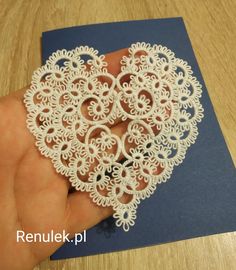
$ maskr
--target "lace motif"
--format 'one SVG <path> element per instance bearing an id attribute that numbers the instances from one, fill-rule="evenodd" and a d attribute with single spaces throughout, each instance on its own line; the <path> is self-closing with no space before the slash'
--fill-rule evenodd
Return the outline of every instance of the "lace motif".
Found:
<path id="1" fill-rule="evenodd" d="M 167 48 L 160 45 L 153 45 L 137 42 L 128 49 L 128 54 L 121 59 L 121 72 L 115 77 L 107 71 L 104 55 L 99 55 L 97 50 L 86 46 L 78 47 L 70 51 L 64 50 L 58 50 L 51 55 L 45 64 L 34 72 L 31 85 L 24 95 L 24 102 L 28 112 L 27 117 L 27 127 L 36 139 L 36 145 L 43 156 L 51 159 L 57 172 L 66 176 L 77 190 L 89 192 L 93 202 L 104 207 L 113 206 L 117 226 L 122 226 L 125 231 L 135 224 L 136 210 L 140 201 L 151 196 L 159 183 L 165 182 L 170 178 L 173 168 L 183 162 L 188 147 L 195 142 L 198 134 L 197 124 L 203 117 L 203 109 L 199 99 L 201 95 L 201 85 L 193 75 L 191 68 L 186 61 L 176 58 L 173 52 Z"/>

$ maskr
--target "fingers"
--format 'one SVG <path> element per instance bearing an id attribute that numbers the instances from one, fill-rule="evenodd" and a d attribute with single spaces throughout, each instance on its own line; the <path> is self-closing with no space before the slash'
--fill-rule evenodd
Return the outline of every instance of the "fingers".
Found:
<path id="1" fill-rule="evenodd" d="M 105 56 L 105 60 L 108 64 L 107 68 L 108 72 L 112 74 L 112 75 L 116 77 L 120 72 L 121 70 L 121 66 L 120 62 L 123 56 L 128 56 L 129 53 L 127 48 L 126 48 L 110 53 L 106 54 Z"/>
<path id="2" fill-rule="evenodd" d="M 93 226 L 109 216 L 114 212 L 112 207 L 105 207 L 99 206 L 93 202 L 88 193 L 78 191 L 73 193 L 68 196 L 68 206 L 69 210 L 68 223 L 68 230 L 72 235 L 77 232 L 80 232 Z M 126 131 L 130 120 L 121 123 L 117 123 L 116 125 L 111 127 L 111 133 L 117 135 L 120 139 Z M 109 71 L 115 75 L 117 75 L 120 71 L 119 63 L 122 57 L 128 51 L 122 51 L 117 52 L 114 62 L 114 65 L 109 65 Z M 131 199 L 132 195 L 124 193 L 120 200 L 125 204 Z M 144 179 L 139 179 L 139 185 L 136 190 L 141 190 L 145 188 L 147 184 Z M 96 161 L 93 165 L 92 163 L 89 171 L 93 171 L 97 164 Z M 160 173 L 161 169 L 159 166 L 156 170 L 155 174 Z M 128 146 L 131 148 L 135 147 L 136 143 L 132 143 Z M 110 62 L 109 57 L 114 57 L 107 54 L 106 60 Z M 88 174 L 83 177 L 85 182 L 88 178 Z M 112 148 L 110 153 L 114 153 L 116 149 Z M 122 153 L 119 158 L 120 161 L 124 156 Z M 99 132 L 95 134 L 99 137 Z"/>
<path id="3" fill-rule="evenodd" d="M 105 207 L 99 206 L 93 202 L 91 198 L 87 192 L 76 191 L 68 196 L 68 207 L 69 211 L 68 220 L 68 230 L 71 234 L 72 237 L 76 232 L 80 232 L 91 227 L 92 227 L 104 219 L 112 215 L 114 211 L 111 207 Z M 121 138 L 124 133 L 126 132 L 129 121 L 125 121 L 111 128 L 111 132 Z M 128 202 L 132 199 L 132 195 L 125 193 L 121 196 L 120 201 L 124 204 Z M 138 180 L 139 186 L 138 184 L 137 190 L 142 190 L 147 186 L 147 182 L 143 179 Z M 93 171 L 97 163 L 91 164 L 91 166 L 89 171 Z M 131 142 L 129 147 L 135 148 L 136 144 Z M 88 174 L 83 177 L 84 182 L 88 180 Z M 98 190 L 102 194 L 106 194 L 107 190 Z M 125 157 L 121 154 L 118 161 Z M 159 169 L 157 167 L 157 175 Z M 112 148 L 111 152 L 115 151 Z"/>
<path id="4" fill-rule="evenodd" d="M 109 216 L 112 215 L 114 211 L 111 207 L 104 207 L 96 205 L 92 200 L 87 192 L 82 192 L 78 191 L 73 193 L 68 196 L 68 205 L 70 210 L 70 214 L 68 220 L 68 227 L 70 232 L 72 232 L 72 237 L 75 232 L 80 232 L 84 230 L 93 226 Z M 121 138 L 126 131 L 127 131 L 127 127 L 129 123 L 129 120 L 121 123 L 111 128 L 111 132 Z M 144 190 L 147 187 L 148 183 L 144 178 L 137 179 L 138 185 L 136 189 L 138 191 Z M 133 195 L 131 194 L 124 193 L 119 199 L 124 205 L 131 200 Z M 153 171 L 153 175 L 157 175 L 161 173 L 163 169 L 161 166 L 157 166 L 155 170 Z M 133 148 L 137 145 L 133 142 L 134 143 L 130 143 L 129 148 Z M 96 163 L 91 166 L 89 171 L 93 171 L 93 170 L 97 163 Z M 106 194 L 107 190 L 99 190 L 99 193 Z M 125 157 L 121 154 L 118 161 Z M 86 177 L 88 180 L 88 175 L 86 175 L 84 181 L 86 181 Z M 167 111 L 168 115 L 171 112 Z M 157 130 L 153 133 L 156 134 Z M 143 131 L 146 133 L 146 130 Z"/>
<path id="5" fill-rule="evenodd" d="M 103 61 L 106 61 L 108 65 L 107 67 L 109 74 L 110 72 L 113 76 L 117 76 L 117 75 L 120 71 L 121 66 L 120 62 L 123 56 L 128 55 L 128 49 L 126 48 L 113 52 L 109 53 L 105 55 L 105 60 Z M 29 86 L 26 86 L 21 89 L 10 93 L 9 96 L 22 100 L 25 93 L 28 88 L 29 90 Z"/>
<path id="6" fill-rule="evenodd" d="M 68 231 L 71 235 L 72 236 L 76 233 L 82 232 L 84 230 L 92 227 L 101 221 L 112 215 L 113 211 L 112 207 L 105 207 L 99 206 L 93 202 L 89 196 L 89 193 L 85 192 L 80 192 L 79 191 L 72 193 L 68 198 L 68 205 L 67 210 L 68 208 L 68 214 L 67 225 Z"/>

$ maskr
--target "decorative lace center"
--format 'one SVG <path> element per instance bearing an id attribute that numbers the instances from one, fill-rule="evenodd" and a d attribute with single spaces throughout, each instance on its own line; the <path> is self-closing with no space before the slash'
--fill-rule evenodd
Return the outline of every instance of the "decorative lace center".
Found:
<path id="1" fill-rule="evenodd" d="M 194 76 L 190 66 L 184 61 L 175 57 L 174 53 L 166 47 L 137 42 L 128 49 L 129 55 L 122 58 L 120 73 L 115 77 L 107 71 L 104 55 L 98 55 L 98 51 L 85 45 L 70 51 L 64 50 L 58 50 L 51 55 L 45 64 L 34 72 L 31 85 L 24 95 L 24 102 L 28 112 L 27 117 L 27 126 L 36 139 L 36 145 L 41 153 L 46 157 L 50 158 L 57 172 L 68 177 L 73 187 L 81 191 L 89 192 L 93 202 L 104 207 L 113 206 L 117 226 L 122 226 L 125 231 L 135 224 L 136 210 L 141 200 L 149 197 L 155 190 L 158 184 L 165 182 L 170 178 L 174 167 L 180 164 L 184 160 L 188 147 L 195 142 L 198 133 L 197 124 L 203 117 L 203 109 L 199 100 L 201 96 L 201 85 Z"/>

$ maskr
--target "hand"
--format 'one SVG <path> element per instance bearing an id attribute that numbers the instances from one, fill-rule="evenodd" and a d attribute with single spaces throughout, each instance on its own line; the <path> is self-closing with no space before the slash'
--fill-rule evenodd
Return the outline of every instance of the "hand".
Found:
<path id="1" fill-rule="evenodd" d="M 50 160 L 41 155 L 35 145 L 35 140 L 32 134 L 28 130 L 26 126 L 26 110 L 23 103 L 23 95 L 27 88 L 25 88 L 0 99 L 0 208 L 1 213 L 0 218 L 0 268 L 6 270 L 26 270 L 31 269 L 58 249 L 63 243 L 52 242 L 48 243 L 33 242 L 33 243 L 16 242 L 17 229 L 28 233 L 47 233 L 51 231 L 60 232 L 64 230 L 69 233 L 72 239 L 75 233 L 80 232 L 91 227 L 112 214 L 112 209 L 98 206 L 92 202 L 87 193 L 81 192 L 68 193 L 70 186 L 68 179 L 61 175 L 57 174 Z M 116 76 L 120 71 L 120 61 L 123 55 L 128 54 L 127 48 L 113 53 L 107 54 L 105 59 L 108 64 L 108 71 Z"/>

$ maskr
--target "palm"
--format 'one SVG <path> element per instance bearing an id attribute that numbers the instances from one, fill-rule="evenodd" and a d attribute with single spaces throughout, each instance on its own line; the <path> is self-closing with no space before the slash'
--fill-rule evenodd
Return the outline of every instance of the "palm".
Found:
<path id="1" fill-rule="evenodd" d="M 6 206 L 0 218 L 7 219 L 12 224 L 11 232 L 6 231 L 5 237 L 15 246 L 15 252 L 22 252 L 22 243 L 15 245 L 16 239 L 16 230 L 23 230 L 26 232 L 46 232 L 50 229 L 60 230 L 65 227 L 66 217 L 68 212 L 67 203 L 67 188 L 66 181 L 61 177 L 55 173 L 50 163 L 50 161 L 41 156 L 34 145 L 34 139 L 27 130 L 25 123 L 26 114 L 23 105 L 15 98 L 11 97 L 3 98 L 2 106 L 0 131 L 3 135 L 0 140 L 0 150 L 2 154 L 0 158 L 1 169 L 0 176 L 0 188 L 2 192 L 1 201 Z M 45 257 L 57 247 L 54 243 L 48 246 L 42 245 L 40 249 L 37 245 L 33 246 L 26 244 L 24 249 L 24 255 L 29 256 L 29 259 L 34 259 L 33 254 L 40 260 Z"/>
<path id="2" fill-rule="evenodd" d="M 0 132 L 2 135 L 0 139 L 0 150 L 1 154 L 0 159 L 0 204 L 4 205 L 0 217 L 2 226 L 1 230 L 3 239 L 1 241 L 4 245 L 4 250 L 6 257 L 9 252 L 12 254 L 17 254 L 22 262 L 32 262 L 32 265 L 45 258 L 56 250 L 62 244 L 57 242 L 47 243 L 16 243 L 16 234 L 17 230 L 22 230 L 26 233 L 31 232 L 35 232 L 46 233 L 52 230 L 60 232 L 64 230 L 69 231 L 73 235 L 73 231 L 76 220 L 82 222 L 76 227 L 80 230 L 88 226 L 93 225 L 94 221 L 89 221 L 90 217 L 84 219 L 86 214 L 94 210 L 95 206 L 91 203 L 86 194 L 80 194 L 80 197 L 73 195 L 68 196 L 68 191 L 69 185 L 66 179 L 62 176 L 56 173 L 49 159 L 41 156 L 34 144 L 34 139 L 27 129 L 25 124 L 26 114 L 24 106 L 16 96 L 12 95 L 2 99 L 0 110 L 1 115 Z M 77 207 L 78 214 L 74 216 L 71 214 L 74 206 L 71 202 L 77 200 L 79 205 L 82 202 L 81 208 Z M 16 264 L 20 265 L 19 260 Z M 86 207 L 88 211 L 84 211 Z"/>
<path id="3" fill-rule="evenodd" d="M 39 243 L 41 242 L 30 243 L 16 242 L 17 230 L 21 230 L 27 233 L 46 233 L 52 231 L 57 232 L 68 231 L 72 237 L 74 233 L 81 231 L 94 225 L 112 213 L 111 208 L 103 208 L 93 204 L 89 198 L 88 194 L 77 192 L 68 195 L 69 184 L 67 180 L 64 176 L 57 174 L 50 160 L 42 156 L 37 149 L 34 143 L 34 137 L 31 135 L 26 126 L 26 111 L 22 101 L 25 88 L 5 97 L 0 99 L 0 154 L 0 207 L 1 211 L 0 220 L 1 241 L 0 242 L 1 253 L 4 258 L 1 269 L 27 269 L 26 264 L 30 268 L 54 252 L 62 243 L 50 242 L 52 243 Z M 119 64 L 121 57 L 126 51 L 122 50 L 106 56 L 110 71 L 115 75 L 119 70 Z M 11 260 L 11 258 L 18 257 L 17 262 Z"/>

